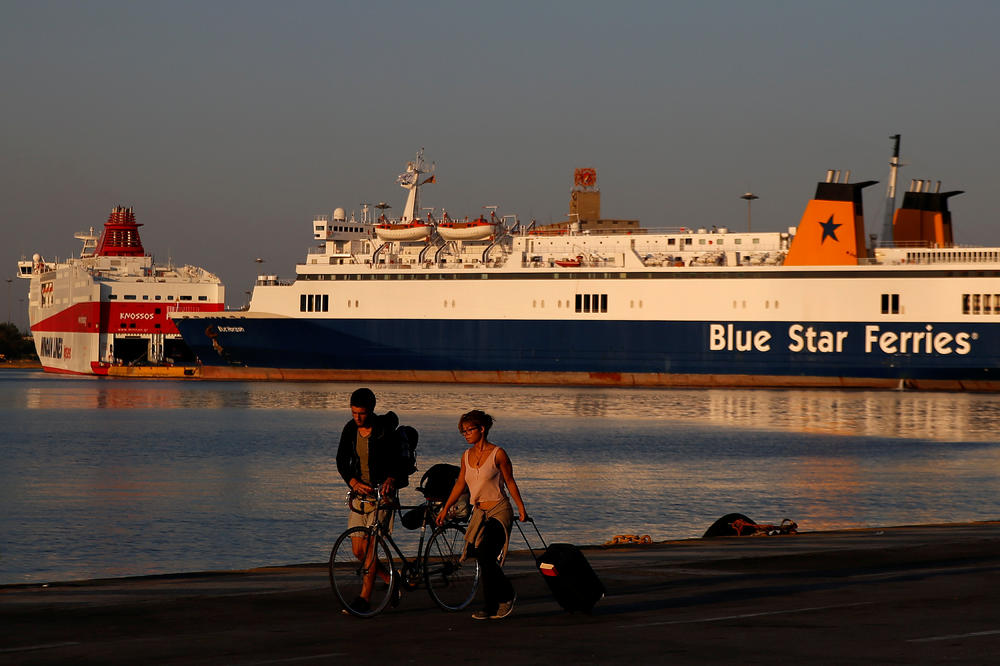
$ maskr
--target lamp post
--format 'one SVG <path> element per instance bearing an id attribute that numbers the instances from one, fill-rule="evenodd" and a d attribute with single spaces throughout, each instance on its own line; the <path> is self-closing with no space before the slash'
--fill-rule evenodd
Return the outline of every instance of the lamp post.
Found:
<path id="1" fill-rule="evenodd" d="M 7 322 L 10 323 L 11 321 L 11 296 L 12 278 L 5 279 L 8 287 L 7 310 Z"/>
<path id="2" fill-rule="evenodd" d="M 751 230 L 751 207 L 752 201 L 758 199 L 759 197 L 751 192 L 746 192 L 739 198 L 746 200 L 748 208 L 747 217 L 747 231 L 750 232 Z"/>

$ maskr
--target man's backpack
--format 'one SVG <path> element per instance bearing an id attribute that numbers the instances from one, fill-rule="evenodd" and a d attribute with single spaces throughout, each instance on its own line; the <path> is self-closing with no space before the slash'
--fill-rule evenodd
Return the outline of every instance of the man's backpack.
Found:
<path id="1" fill-rule="evenodd" d="M 418 442 L 418 433 L 416 429 L 410 426 L 404 426 L 397 427 L 396 435 L 400 448 L 400 455 L 401 459 L 400 468 L 403 473 L 401 477 L 396 479 L 396 487 L 401 489 L 409 485 L 409 476 L 416 471 L 416 450 Z"/>

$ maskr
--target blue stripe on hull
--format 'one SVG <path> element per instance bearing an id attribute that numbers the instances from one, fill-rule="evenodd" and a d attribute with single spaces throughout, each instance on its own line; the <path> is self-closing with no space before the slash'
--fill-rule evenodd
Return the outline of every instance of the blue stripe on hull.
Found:
<path id="1" fill-rule="evenodd" d="M 207 318 L 175 320 L 178 328 L 203 365 L 318 370 L 495 371 L 545 373 L 657 373 L 711 375 L 747 375 L 996 381 L 1000 376 L 1000 324 L 901 324 L 757 322 L 647 322 L 599 321 L 453 320 L 243 319 Z M 874 334 L 865 326 L 879 326 Z"/>

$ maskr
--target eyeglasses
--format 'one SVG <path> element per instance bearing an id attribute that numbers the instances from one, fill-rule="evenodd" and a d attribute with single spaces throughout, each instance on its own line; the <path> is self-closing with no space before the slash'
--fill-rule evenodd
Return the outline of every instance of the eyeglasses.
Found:
<path id="1" fill-rule="evenodd" d="M 461 434 L 466 435 L 464 434 L 468 434 L 480 431 L 482 429 L 479 427 L 469 427 L 471 428 L 466 428 L 460 429 Z"/>

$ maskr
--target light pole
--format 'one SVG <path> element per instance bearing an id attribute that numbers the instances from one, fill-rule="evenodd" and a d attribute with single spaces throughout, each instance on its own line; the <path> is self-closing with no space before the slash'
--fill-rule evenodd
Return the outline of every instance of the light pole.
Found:
<path id="1" fill-rule="evenodd" d="M 11 321 L 11 296 L 12 278 L 8 278 L 6 281 L 8 286 L 7 310 L 7 322 L 10 323 Z"/>
<path id="2" fill-rule="evenodd" d="M 739 198 L 746 200 L 748 208 L 747 219 L 747 231 L 750 232 L 751 230 L 751 207 L 752 201 L 758 199 L 759 197 L 751 192 L 746 192 Z"/>

